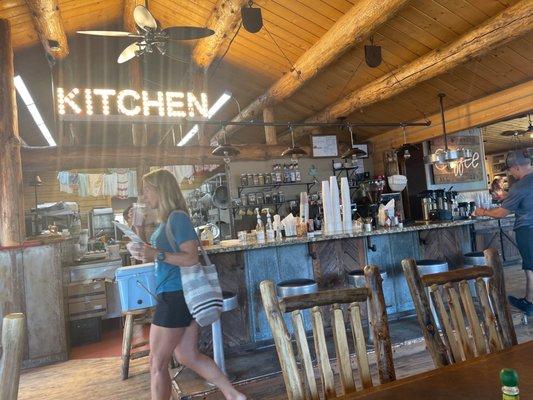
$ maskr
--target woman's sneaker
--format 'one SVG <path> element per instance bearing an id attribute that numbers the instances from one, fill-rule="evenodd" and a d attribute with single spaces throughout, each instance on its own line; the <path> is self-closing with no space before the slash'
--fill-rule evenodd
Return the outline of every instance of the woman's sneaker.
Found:
<path id="1" fill-rule="evenodd" d="M 533 303 L 529 302 L 527 299 L 523 298 L 519 298 L 512 296 L 508 296 L 508 299 L 511 305 L 525 313 L 528 316 L 533 316 Z"/>

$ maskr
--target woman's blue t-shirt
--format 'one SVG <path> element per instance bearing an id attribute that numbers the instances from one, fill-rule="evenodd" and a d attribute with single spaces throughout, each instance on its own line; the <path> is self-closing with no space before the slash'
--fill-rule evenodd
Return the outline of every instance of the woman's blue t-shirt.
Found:
<path id="1" fill-rule="evenodd" d="M 156 294 L 167 292 L 182 290 L 182 284 L 181 280 L 180 267 L 165 262 L 161 262 L 156 260 L 155 264 L 156 280 Z M 172 214 L 167 222 L 171 224 L 171 230 L 174 236 L 176 243 L 176 250 L 183 243 L 190 240 L 197 240 L 197 236 L 190 219 L 185 213 L 179 212 Z M 166 232 L 165 223 L 161 223 L 153 233 L 150 240 L 152 247 L 156 248 L 161 251 L 170 252 L 175 252 L 166 237 Z"/>

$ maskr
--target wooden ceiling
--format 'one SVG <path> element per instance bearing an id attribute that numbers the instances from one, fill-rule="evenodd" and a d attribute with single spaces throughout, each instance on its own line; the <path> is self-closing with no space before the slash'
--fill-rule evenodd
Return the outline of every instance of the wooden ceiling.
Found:
<path id="1" fill-rule="evenodd" d="M 453 41 L 518 2 L 518 0 L 412 0 L 373 34 L 374 42 L 382 47 L 383 62 L 378 68 L 369 68 L 364 61 L 364 45 L 368 40 L 353 47 L 287 100 L 275 106 L 275 119 L 282 121 L 300 121 L 312 116 L 348 93 L 383 76 L 393 70 Z M 263 93 L 278 79 L 291 70 L 293 64 L 334 25 L 336 21 L 361 0 L 255 0 L 254 5 L 262 9 L 264 27 L 258 34 L 252 34 L 241 28 L 231 44 L 220 49 L 219 57 L 227 51 L 222 61 L 214 61 L 209 72 L 208 90 L 211 98 L 215 98 L 225 90 L 232 92 L 242 109 Z M 446 92 L 446 107 L 453 107 L 532 79 L 533 75 L 533 32 L 457 67 L 439 76 L 421 83 L 387 100 L 370 105 L 347 116 L 349 121 L 360 122 L 408 121 L 419 119 L 438 111 L 437 92 Z M 50 103 L 50 88 L 37 89 L 48 72 L 43 70 L 43 62 L 29 65 L 25 60 L 43 53 L 24 0 L 1 0 L 0 5 L 0 18 L 9 18 L 12 23 L 14 47 L 18 64 L 30 78 L 29 87 L 35 87 L 37 105 Z M 62 18 L 71 43 L 76 30 L 109 27 L 122 28 L 124 2 L 120 0 L 58 0 Z M 215 7 L 217 0 L 150 0 L 148 4 L 151 11 L 163 26 L 182 25 L 205 26 Z M 92 52 L 71 44 L 69 58 L 87 66 L 89 57 L 99 59 L 94 68 L 112 69 L 121 48 L 113 44 Z M 264 143 L 263 128 L 243 128 L 234 137 L 235 142 Z M 44 144 L 31 122 L 21 122 L 21 136 L 30 144 Z M 231 119 L 237 115 L 237 106 L 229 102 L 218 115 L 217 119 Z M 367 128 L 358 130 L 359 140 L 385 131 L 387 128 Z M 98 139 L 102 126 L 92 126 L 93 137 Z M 171 78 L 164 83 L 175 86 L 181 79 Z M 165 133 L 158 131 L 155 143 Z M 23 111 L 19 118 L 30 118 Z M 166 64 L 158 63 L 159 69 L 164 69 Z M 277 129 L 279 134 L 286 129 Z"/>
<path id="2" fill-rule="evenodd" d="M 533 137 L 528 133 L 523 131 L 527 131 L 529 124 L 527 115 L 509 120 L 500 122 L 483 127 L 482 130 L 485 152 L 488 155 L 507 151 L 515 148 L 532 147 L 533 145 Z M 502 136 L 501 133 L 506 131 L 518 131 L 519 135 L 514 137 Z"/>

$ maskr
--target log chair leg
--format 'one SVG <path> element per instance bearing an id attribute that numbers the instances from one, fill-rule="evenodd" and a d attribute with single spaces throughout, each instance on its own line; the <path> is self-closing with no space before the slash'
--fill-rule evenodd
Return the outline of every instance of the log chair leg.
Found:
<path id="1" fill-rule="evenodd" d="M 129 370 L 130 356 L 132 339 L 133 333 L 133 329 L 134 315 L 128 312 L 125 317 L 125 322 L 123 330 L 122 356 L 122 367 L 121 376 L 122 380 L 128 379 Z"/>

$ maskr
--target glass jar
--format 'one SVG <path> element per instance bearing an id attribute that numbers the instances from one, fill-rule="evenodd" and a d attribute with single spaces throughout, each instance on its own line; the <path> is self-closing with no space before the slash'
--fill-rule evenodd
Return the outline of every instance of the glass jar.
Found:
<path id="1" fill-rule="evenodd" d="M 272 177 L 270 173 L 265 173 L 264 176 L 264 184 L 267 185 L 273 184 L 272 183 L 272 179 L 271 179 Z"/>
<path id="2" fill-rule="evenodd" d="M 272 204 L 273 202 L 273 197 L 271 192 L 265 192 L 264 195 L 264 200 L 265 204 Z"/>
<path id="3" fill-rule="evenodd" d="M 265 185 L 265 178 L 263 173 L 259 173 L 261 174 L 258 174 L 258 185 L 263 186 Z"/>
<path id="4" fill-rule="evenodd" d="M 243 206 L 247 206 L 248 204 L 248 198 L 246 194 L 241 194 L 240 199 L 241 199 L 241 203 Z"/>
<path id="5" fill-rule="evenodd" d="M 253 174 L 249 173 L 247 175 L 247 184 L 248 186 L 252 186 L 253 184 Z"/>
<path id="6" fill-rule="evenodd" d="M 256 201 L 256 194 L 254 193 L 249 193 L 248 196 L 248 203 L 249 205 L 253 205 L 257 204 Z"/>
<path id="7" fill-rule="evenodd" d="M 259 192 L 260 193 L 256 193 L 256 201 L 258 205 L 260 205 L 264 204 L 264 194 Z"/>
<path id="8" fill-rule="evenodd" d="M 281 191 L 279 191 L 278 194 L 278 203 L 282 203 L 285 202 L 285 196 L 283 192 Z"/>
<path id="9" fill-rule="evenodd" d="M 240 175 L 240 185 L 243 186 L 247 186 L 248 184 L 248 180 L 247 175 L 248 174 L 244 173 Z"/>
<path id="10" fill-rule="evenodd" d="M 253 174 L 253 185 L 258 186 L 259 184 L 259 175 L 257 174 Z"/>

